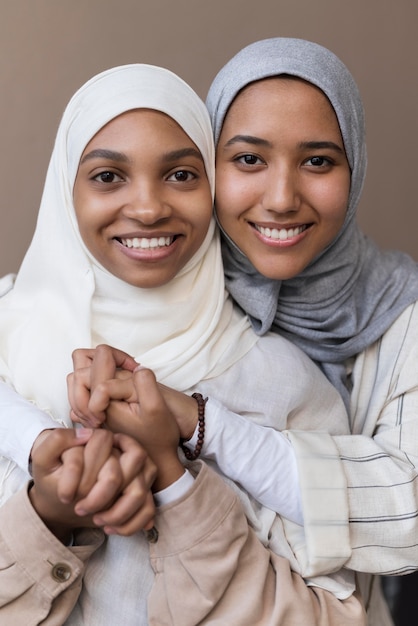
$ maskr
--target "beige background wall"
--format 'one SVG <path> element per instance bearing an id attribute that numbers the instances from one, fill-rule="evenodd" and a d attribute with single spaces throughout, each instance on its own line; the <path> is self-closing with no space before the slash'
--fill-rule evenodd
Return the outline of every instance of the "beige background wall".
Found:
<path id="1" fill-rule="evenodd" d="M 146 62 L 165 66 L 178 73 L 204 97 L 211 80 L 223 63 L 243 46 L 257 39 L 280 35 L 307 38 L 329 47 L 343 59 L 356 77 L 364 98 L 368 131 L 369 173 L 360 211 L 360 223 L 382 246 L 402 248 L 418 259 L 418 213 L 416 187 L 418 180 L 418 14 L 417 0 L 192 0 L 0 0 L 0 137 L 1 205 L 0 228 L 0 275 L 17 270 L 32 236 L 47 166 L 56 129 L 63 109 L 72 93 L 93 74 L 114 65 L 133 62 Z"/>

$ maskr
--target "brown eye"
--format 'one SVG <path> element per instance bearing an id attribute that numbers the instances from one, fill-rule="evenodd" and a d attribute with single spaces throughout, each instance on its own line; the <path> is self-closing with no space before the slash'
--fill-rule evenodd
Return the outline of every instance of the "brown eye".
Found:
<path id="1" fill-rule="evenodd" d="M 122 179 L 113 172 L 109 171 L 104 171 L 94 177 L 94 180 L 104 183 L 113 183 Z"/>
<path id="2" fill-rule="evenodd" d="M 329 165 L 330 165 L 330 160 L 325 157 L 319 156 L 315 156 L 310 158 L 307 162 L 308 164 L 313 166 L 316 167 L 323 167 Z"/>
<path id="3" fill-rule="evenodd" d="M 173 180 L 177 182 L 189 182 L 195 178 L 197 177 L 189 171 L 185 170 L 179 170 L 175 172 L 169 177 L 169 180 Z"/>
<path id="4" fill-rule="evenodd" d="M 176 172 L 175 179 L 182 182 L 188 180 L 189 175 L 187 172 L 183 171 Z"/>
<path id="5" fill-rule="evenodd" d="M 247 154 L 242 157 L 241 158 L 244 163 L 250 165 L 255 165 L 260 160 L 256 156 L 251 154 Z"/>
<path id="6" fill-rule="evenodd" d="M 263 165 L 264 161 L 258 156 L 254 154 L 249 153 L 247 154 L 241 154 L 234 158 L 234 162 L 235 161 L 239 164 L 245 166 L 256 166 Z"/>

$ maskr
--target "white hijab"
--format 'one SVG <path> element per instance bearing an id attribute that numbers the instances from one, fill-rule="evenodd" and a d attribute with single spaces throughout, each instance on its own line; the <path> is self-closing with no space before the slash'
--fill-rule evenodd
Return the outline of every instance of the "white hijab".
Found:
<path id="1" fill-rule="evenodd" d="M 72 200 L 73 187 L 81 155 L 88 142 L 109 121 L 126 111 L 139 108 L 150 108 L 166 113 L 180 125 L 201 151 L 213 194 L 214 184 L 214 155 L 211 127 L 204 104 L 187 84 L 168 70 L 148 65 L 132 64 L 111 69 L 92 78 L 73 96 L 64 113 L 58 132 L 48 171 L 35 233 L 12 290 L 0 300 L 0 326 L 3 330 L 0 340 L 0 376 L 11 383 L 19 393 L 69 425 L 66 376 L 72 369 L 71 353 L 75 348 L 95 346 L 102 341 L 127 351 L 143 364 L 152 368 L 161 382 L 184 391 L 204 379 L 219 375 L 245 354 L 257 341 L 245 317 L 234 310 L 225 290 L 218 233 L 213 222 L 201 248 L 169 284 L 153 289 L 136 288 L 120 280 L 103 268 L 90 254 L 81 240 Z"/>

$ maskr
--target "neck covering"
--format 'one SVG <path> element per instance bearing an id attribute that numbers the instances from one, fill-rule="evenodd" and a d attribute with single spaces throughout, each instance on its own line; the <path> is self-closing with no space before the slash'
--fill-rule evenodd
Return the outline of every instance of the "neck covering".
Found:
<path id="1" fill-rule="evenodd" d="M 210 114 L 216 144 L 218 142 L 224 119 L 233 100 L 244 87 L 255 81 L 284 74 L 301 78 L 320 88 L 329 100 L 337 116 L 351 172 L 351 185 L 345 222 L 333 242 L 298 275 L 285 281 L 272 280 L 261 275 L 225 233 L 223 249 L 227 287 L 234 298 L 249 315 L 256 331 L 261 334 L 272 328 L 302 348 L 311 358 L 319 363 L 328 377 L 339 390 L 348 405 L 349 386 L 344 362 L 366 348 L 381 336 L 405 308 L 418 298 L 418 273 L 416 263 L 404 253 L 380 251 L 359 229 L 354 219 L 366 172 L 366 153 L 364 112 L 358 89 L 352 76 L 344 64 L 332 52 L 317 44 L 305 40 L 289 38 L 273 38 L 254 43 L 244 48 L 223 67 L 211 85 L 206 102 Z"/>
<path id="2" fill-rule="evenodd" d="M 132 109 L 147 108 L 163 112 L 176 121 L 201 151 L 213 196 L 214 182 L 214 148 L 209 118 L 204 104 L 187 84 L 168 70 L 148 65 L 132 64 L 107 70 L 88 81 L 71 99 L 61 120 L 48 170 L 35 233 L 13 287 L 0 301 L 0 324 L 3 330 L 0 342 L 0 375 L 15 387 L 17 391 L 64 423 L 70 424 L 65 377 L 72 369 L 71 353 L 77 347 L 93 347 L 102 341 L 127 351 L 144 365 L 152 368 L 161 382 L 181 390 L 187 389 L 203 379 L 219 375 L 248 351 L 257 340 L 244 315 L 235 310 L 225 291 L 219 236 L 213 219 L 202 246 L 172 281 L 158 288 L 143 289 L 132 286 L 117 278 L 100 265 L 86 248 L 79 233 L 72 197 L 79 161 L 85 146 L 104 125 L 117 116 Z"/>

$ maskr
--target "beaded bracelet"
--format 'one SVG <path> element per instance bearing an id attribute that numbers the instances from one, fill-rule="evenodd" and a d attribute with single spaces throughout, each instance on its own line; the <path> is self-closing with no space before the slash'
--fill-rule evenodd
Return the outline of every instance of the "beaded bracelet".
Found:
<path id="1" fill-rule="evenodd" d="M 200 393 L 193 393 L 192 396 L 196 401 L 198 405 L 198 437 L 197 441 L 196 446 L 193 452 L 188 449 L 184 444 L 185 440 L 181 439 L 180 442 L 180 446 L 183 452 L 187 459 L 192 461 L 198 458 L 201 452 L 203 445 L 204 441 L 205 427 L 205 406 L 208 398 L 204 398 Z"/>

